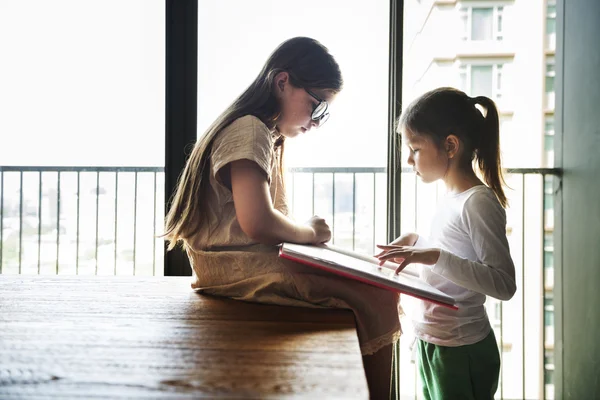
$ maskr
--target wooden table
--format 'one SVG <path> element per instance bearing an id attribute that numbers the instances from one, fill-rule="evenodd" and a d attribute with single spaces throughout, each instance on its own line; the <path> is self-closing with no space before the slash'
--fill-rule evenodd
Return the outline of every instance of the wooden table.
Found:
<path id="1" fill-rule="evenodd" d="M 159 399 L 184 398 L 369 398 L 353 317 L 349 311 L 298 308 L 260 305 L 200 295 L 190 289 L 190 278 L 178 277 L 163 278 L 6 276 L 0 275 L 0 399 L 23 398 L 155 398 Z"/>

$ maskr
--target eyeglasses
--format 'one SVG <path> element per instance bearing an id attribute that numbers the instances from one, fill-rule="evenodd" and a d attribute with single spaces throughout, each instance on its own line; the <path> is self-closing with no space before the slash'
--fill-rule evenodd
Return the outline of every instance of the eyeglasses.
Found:
<path id="1" fill-rule="evenodd" d="M 330 115 L 328 111 L 328 103 L 309 90 L 305 88 L 305 91 L 312 97 L 319 102 L 314 108 L 310 118 L 317 123 L 317 127 L 321 126 L 328 120 Z"/>

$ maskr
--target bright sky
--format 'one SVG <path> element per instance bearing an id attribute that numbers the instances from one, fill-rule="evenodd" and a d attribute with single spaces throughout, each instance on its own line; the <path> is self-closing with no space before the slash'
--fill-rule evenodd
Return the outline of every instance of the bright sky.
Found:
<path id="1" fill-rule="evenodd" d="M 141 0 L 60 0 L 49 2 L 42 0 L 1 0 L 0 8 L 0 165 L 60 165 L 163 166 L 164 161 L 164 2 Z M 288 166 L 384 166 L 386 162 L 389 2 L 382 0 L 368 2 L 353 0 L 306 1 L 302 2 L 268 0 L 236 1 L 204 0 L 199 3 L 199 107 L 198 130 L 200 135 L 217 115 L 242 92 L 255 77 L 268 56 L 280 42 L 294 36 L 311 36 L 327 46 L 340 64 L 346 87 L 331 108 L 331 118 L 323 128 L 288 144 Z"/>

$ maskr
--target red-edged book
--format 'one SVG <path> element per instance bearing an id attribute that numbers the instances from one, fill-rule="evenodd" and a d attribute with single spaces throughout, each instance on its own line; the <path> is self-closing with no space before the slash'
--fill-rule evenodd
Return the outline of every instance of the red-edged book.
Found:
<path id="1" fill-rule="evenodd" d="M 345 277 L 363 282 L 374 286 L 412 296 L 416 298 L 450 308 L 457 309 L 456 303 L 454 299 L 428 284 L 419 278 L 417 274 L 405 271 L 395 275 L 396 264 L 387 262 L 380 267 L 378 258 L 357 253 L 349 250 L 337 248 L 330 245 L 301 245 L 286 242 L 281 245 L 279 255 L 281 257 L 335 273 Z"/>

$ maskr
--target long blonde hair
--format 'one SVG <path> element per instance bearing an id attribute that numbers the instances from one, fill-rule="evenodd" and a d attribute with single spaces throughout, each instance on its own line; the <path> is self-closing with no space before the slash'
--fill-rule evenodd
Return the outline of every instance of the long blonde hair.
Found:
<path id="1" fill-rule="evenodd" d="M 339 66 L 327 48 L 314 39 L 303 37 L 296 37 L 283 42 L 270 56 L 257 77 L 243 93 L 221 114 L 197 141 L 178 180 L 177 187 L 169 203 L 169 209 L 166 216 L 164 237 L 169 242 L 168 251 L 181 242 L 187 247 L 186 241 L 200 230 L 205 220 L 206 209 L 204 199 L 209 182 L 210 161 L 210 151 L 217 134 L 237 119 L 246 115 L 252 115 L 258 118 L 271 130 L 275 129 L 276 120 L 280 112 L 280 106 L 274 93 L 275 77 L 281 72 L 287 72 L 293 87 L 327 89 L 337 92 L 341 90 L 343 83 Z M 282 163 L 283 141 L 279 140 L 275 145 L 280 147 L 280 161 Z"/>

